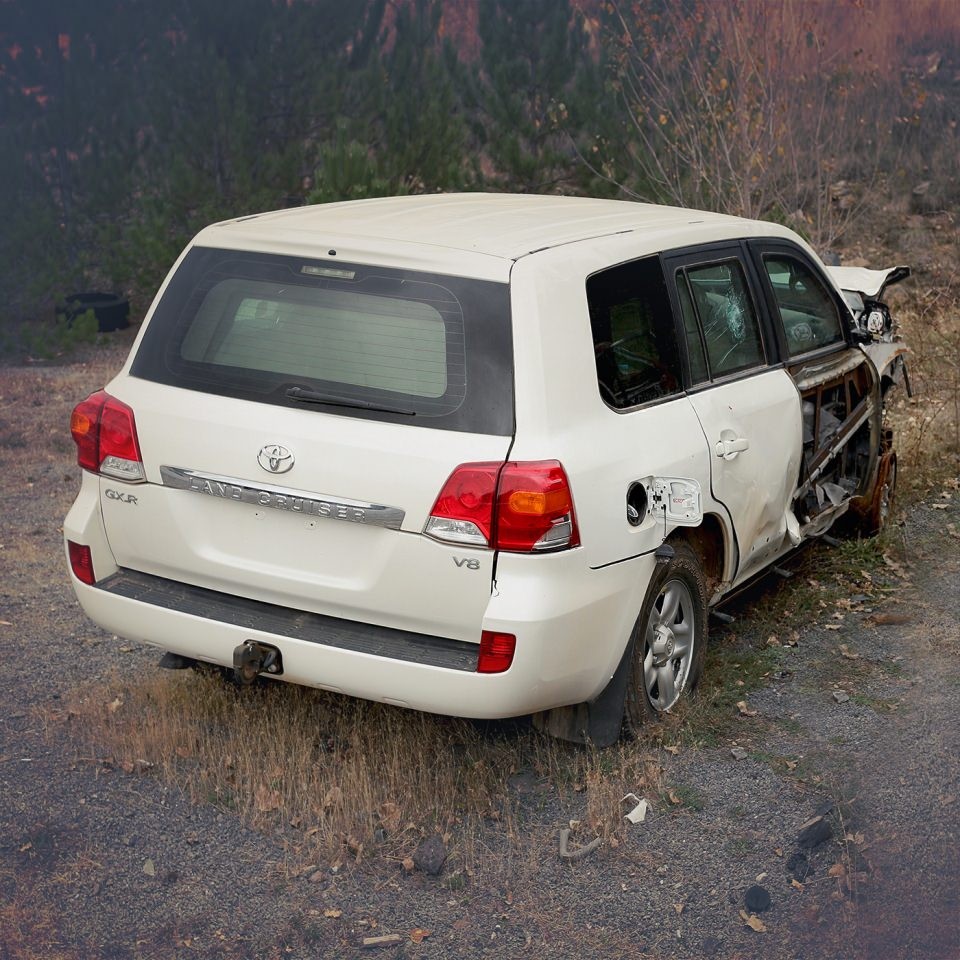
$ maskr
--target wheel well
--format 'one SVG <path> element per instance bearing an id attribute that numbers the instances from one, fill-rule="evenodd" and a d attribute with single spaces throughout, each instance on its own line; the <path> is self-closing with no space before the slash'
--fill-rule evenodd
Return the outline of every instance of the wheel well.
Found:
<path id="1" fill-rule="evenodd" d="M 702 523 L 697 527 L 683 528 L 675 530 L 669 537 L 669 541 L 686 542 L 694 551 L 700 560 L 707 583 L 709 599 L 723 580 L 726 554 L 726 546 L 724 532 L 719 518 L 714 514 L 705 514 Z"/>

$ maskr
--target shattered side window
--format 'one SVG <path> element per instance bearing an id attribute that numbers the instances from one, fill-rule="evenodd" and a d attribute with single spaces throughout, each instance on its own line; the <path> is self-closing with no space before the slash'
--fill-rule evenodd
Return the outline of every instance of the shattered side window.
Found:
<path id="1" fill-rule="evenodd" d="M 836 304 L 821 282 L 806 265 L 797 259 L 786 255 L 765 255 L 763 261 L 777 304 L 786 337 L 788 351 L 791 357 L 844 341 L 844 332 Z"/>
<path id="2" fill-rule="evenodd" d="M 748 289 L 742 266 L 736 259 L 719 263 L 690 267 L 686 271 L 691 294 L 699 316 L 711 374 L 715 378 L 763 364 L 765 357 L 759 323 Z"/>

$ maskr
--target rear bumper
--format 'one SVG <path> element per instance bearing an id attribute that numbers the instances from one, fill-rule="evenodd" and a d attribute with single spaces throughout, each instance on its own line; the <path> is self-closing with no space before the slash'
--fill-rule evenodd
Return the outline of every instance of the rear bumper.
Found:
<path id="1" fill-rule="evenodd" d="M 517 637 L 517 651 L 511 668 L 500 675 L 475 673 L 478 644 L 347 621 L 289 609 L 120 569 L 90 587 L 72 579 L 80 604 L 91 619 L 109 631 L 192 658 L 232 666 L 234 648 L 250 639 L 276 646 L 282 652 L 283 680 L 363 698 L 445 715 L 492 719 L 521 715 L 590 699 L 601 691 L 616 668 L 639 608 L 654 562 L 652 557 L 642 557 L 597 571 L 585 570 L 577 551 L 539 557 L 501 555 L 496 586 L 481 628 L 512 633 Z"/>

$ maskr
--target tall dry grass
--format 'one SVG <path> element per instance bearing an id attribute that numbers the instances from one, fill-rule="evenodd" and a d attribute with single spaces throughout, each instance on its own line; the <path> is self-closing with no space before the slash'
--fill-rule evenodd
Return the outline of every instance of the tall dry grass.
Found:
<path id="1" fill-rule="evenodd" d="M 901 474 L 914 491 L 922 491 L 941 481 L 955 481 L 960 475 L 960 276 L 954 282 L 911 290 L 911 296 L 896 314 L 910 351 L 908 366 L 914 397 L 898 396 L 891 412 L 898 435 L 898 453 Z"/>
<path id="2" fill-rule="evenodd" d="M 557 844 L 557 831 L 573 818 L 581 821 L 574 842 L 616 838 L 623 829 L 621 798 L 627 791 L 655 796 L 659 788 L 658 748 L 653 740 L 625 743 L 607 751 L 580 748 L 541 736 L 521 723 L 479 723 L 418 713 L 267 680 L 239 690 L 215 672 L 159 672 L 123 679 L 75 697 L 65 711 L 47 717 L 51 737 L 70 733 L 80 758 L 125 776 L 158 776 L 180 787 L 192 801 L 228 808 L 254 827 L 281 836 L 289 851 L 290 871 L 297 872 L 318 863 L 336 864 L 376 857 L 403 863 L 429 833 L 441 833 L 451 852 L 451 868 L 481 873 L 489 864 L 539 857 L 542 844 Z"/>

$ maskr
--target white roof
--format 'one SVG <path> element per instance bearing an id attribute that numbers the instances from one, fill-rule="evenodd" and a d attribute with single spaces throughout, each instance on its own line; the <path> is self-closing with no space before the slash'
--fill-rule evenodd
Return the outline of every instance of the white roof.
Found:
<path id="1" fill-rule="evenodd" d="M 343 260 L 387 263 L 448 273 L 453 272 L 506 280 L 511 262 L 531 253 L 580 241 L 624 233 L 640 233 L 653 249 L 726 236 L 757 234 L 761 225 L 730 216 L 694 210 L 625 201 L 529 194 L 454 193 L 382 198 L 314 205 L 261 214 L 212 225 L 195 239 L 200 245 L 285 252 L 301 256 L 326 257 L 330 251 Z M 788 232 L 773 224 L 761 224 L 765 234 Z"/>

